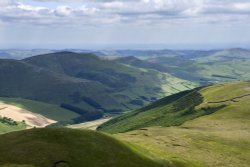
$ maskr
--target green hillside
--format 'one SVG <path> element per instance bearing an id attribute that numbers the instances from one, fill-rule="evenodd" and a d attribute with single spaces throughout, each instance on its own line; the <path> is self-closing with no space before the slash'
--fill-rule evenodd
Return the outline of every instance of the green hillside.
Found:
<path id="1" fill-rule="evenodd" d="M 108 122 L 101 126 L 100 129 L 107 132 L 114 133 L 117 138 L 124 140 L 144 149 L 152 154 L 156 157 L 165 159 L 171 161 L 178 159 L 184 161 L 188 161 L 190 166 L 211 167 L 226 167 L 231 166 L 248 167 L 250 163 L 250 112 L 249 102 L 250 100 L 250 82 L 233 82 L 229 83 L 217 84 L 201 88 L 191 91 L 183 92 L 176 95 L 165 98 L 147 107 L 137 111 L 123 115 Z M 191 106 L 195 106 L 193 110 L 181 110 Z M 127 131 L 126 133 L 116 133 Z M 174 110 L 179 107 L 179 110 Z"/>
<path id="2" fill-rule="evenodd" d="M 179 93 L 162 99 L 148 106 L 132 112 L 129 112 L 123 115 L 117 117 L 105 123 L 98 128 L 99 130 L 112 133 L 123 132 L 129 131 L 146 127 L 155 126 L 173 126 L 180 125 L 187 121 L 194 119 L 198 117 L 211 114 L 222 110 L 228 107 L 230 100 L 223 102 L 223 100 L 236 98 L 235 101 L 238 101 L 237 97 L 240 97 L 246 95 L 247 98 L 250 93 L 250 82 L 238 82 L 234 83 L 219 84 L 207 87 L 203 87 L 192 90 Z M 244 107 L 248 107 L 247 105 Z"/>
<path id="3" fill-rule="evenodd" d="M 83 92 L 86 94 L 97 93 L 104 93 L 105 91 L 99 83 L 73 78 L 72 77 L 60 74 L 28 64 L 20 61 L 12 60 L 0 60 L 0 96 L 5 97 L 20 98 L 34 100 L 54 104 L 59 106 L 63 103 L 73 103 L 74 97 L 73 98 L 74 92 Z M 81 107 L 90 111 L 95 111 L 95 109 L 87 104 L 83 102 Z M 84 120 L 85 118 L 84 116 L 80 119 Z M 93 89 L 94 91 L 90 91 Z M 77 113 L 81 113 L 80 111 Z"/>
<path id="4" fill-rule="evenodd" d="M 57 53 L 36 56 L 21 60 L 14 60 L 0 59 L 0 97 L 6 97 L 28 99 L 53 104 L 59 106 L 77 113 L 82 116 L 76 119 L 75 122 L 80 122 L 97 119 L 101 117 L 106 113 L 116 114 L 116 113 L 137 108 L 147 104 L 161 97 L 194 87 L 196 85 L 191 82 L 179 79 L 168 74 L 152 70 L 141 69 L 127 66 L 122 64 L 104 60 L 92 54 L 80 54 L 69 52 L 61 52 Z"/>
<path id="5" fill-rule="evenodd" d="M 172 94 L 178 91 L 188 89 L 195 86 L 193 83 L 177 78 L 166 73 L 162 73 L 158 71 L 144 69 L 132 67 L 111 61 L 103 59 L 92 54 L 80 54 L 69 52 L 62 52 L 58 53 L 36 56 L 24 60 L 24 61 L 31 64 L 48 69 L 74 77 L 98 82 L 100 83 L 109 89 L 110 93 L 115 92 L 115 99 L 119 99 L 122 101 L 129 99 L 131 100 L 126 105 L 131 107 L 131 102 L 133 105 L 133 100 L 140 100 L 145 101 L 146 98 L 152 98 L 151 96 L 157 97 L 168 94 Z M 169 87 L 174 87 L 175 85 L 176 89 L 171 89 L 166 90 L 164 85 L 169 85 Z M 142 98 L 140 97 L 145 96 Z"/>
<path id="6" fill-rule="evenodd" d="M 109 136 L 92 131 L 88 131 L 67 129 L 54 129 L 46 128 L 44 129 L 34 129 L 16 132 L 3 135 L 0 136 L 0 166 L 7 167 L 52 167 L 56 166 L 65 167 L 126 167 L 137 167 L 141 166 L 146 167 L 157 167 L 164 166 L 151 160 L 137 151 L 133 147 L 123 143 Z"/>

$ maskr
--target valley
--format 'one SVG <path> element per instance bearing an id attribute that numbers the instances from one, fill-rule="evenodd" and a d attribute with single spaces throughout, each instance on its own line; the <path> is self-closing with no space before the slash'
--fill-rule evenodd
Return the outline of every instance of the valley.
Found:
<path id="1" fill-rule="evenodd" d="M 104 53 L 97 56 L 90 53 L 75 53 L 66 51 L 34 56 L 19 60 L 0 59 L 0 156 L 0 166 L 7 167 L 35 167 L 60 166 L 70 167 L 81 166 L 119 166 L 178 167 L 224 167 L 233 166 L 247 167 L 250 163 L 249 141 L 250 137 L 249 118 L 250 83 L 248 79 L 248 66 L 240 66 L 248 60 L 248 51 L 236 49 L 225 51 L 183 52 L 169 51 L 169 54 L 179 54 L 172 56 L 159 53 L 153 56 L 141 54 L 136 56 L 126 55 L 130 52 L 122 52 L 123 56 L 119 55 L 106 57 Z M 237 52 L 241 58 L 245 57 L 244 62 L 235 60 Z M 232 68 L 234 72 L 242 70 L 241 75 L 232 74 Z M 177 70 L 185 71 L 184 78 Z M 40 153 L 33 154 L 38 148 Z M 246 81 L 240 81 L 242 76 Z M 191 54 L 197 55 L 191 58 Z M 182 62 L 180 57 L 184 57 Z"/>
<path id="2" fill-rule="evenodd" d="M 250 0 L 84 0 L 0 0 L 0 167 L 250 167 Z"/>

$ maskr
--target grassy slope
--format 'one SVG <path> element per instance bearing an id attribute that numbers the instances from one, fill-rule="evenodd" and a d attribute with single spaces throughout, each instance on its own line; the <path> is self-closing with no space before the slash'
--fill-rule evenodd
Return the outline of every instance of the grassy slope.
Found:
<path id="1" fill-rule="evenodd" d="M 245 96 L 245 97 L 237 99 L 237 102 L 229 101 L 222 103 L 227 105 L 226 107 L 212 114 L 194 119 L 194 120 L 189 121 L 178 127 L 152 127 L 141 130 L 133 131 L 122 134 L 123 133 L 117 135 L 118 138 L 131 142 L 155 154 L 156 156 L 165 158 L 169 160 L 178 158 L 179 159 L 189 160 L 191 162 L 196 162 L 199 166 L 216 167 L 226 167 L 231 166 L 248 167 L 250 163 L 250 113 L 249 115 L 250 107 L 250 96 Z M 201 93 L 205 96 L 203 105 L 208 105 L 206 102 L 225 100 L 239 96 L 250 92 L 250 82 L 235 82 L 237 83 L 215 85 L 202 90 Z M 202 105 L 198 107 L 203 107 Z"/>
<path id="2" fill-rule="evenodd" d="M 58 162 L 63 162 L 56 166 L 75 167 L 108 167 L 106 166 L 115 167 L 137 167 L 141 166 L 146 167 L 156 167 L 163 166 L 146 157 L 137 151 L 132 147 L 106 135 L 92 131 L 88 131 L 67 129 L 45 129 L 35 129 L 11 133 L 0 136 L 0 166 L 4 166 L 9 167 L 13 166 L 18 167 L 22 166 L 43 167 L 49 167 Z"/>
<path id="3" fill-rule="evenodd" d="M 9 132 L 22 130 L 26 129 L 26 125 L 24 123 L 18 122 L 18 125 L 9 125 L 4 123 L 0 123 L 0 134 L 8 133 Z"/>
<path id="4" fill-rule="evenodd" d="M 166 126 L 179 125 L 187 121 L 198 117 L 204 115 L 214 112 L 219 109 L 223 107 L 222 105 L 218 105 L 213 107 L 205 107 L 197 109 L 194 107 L 202 103 L 203 99 L 199 90 L 202 88 L 198 88 L 191 91 L 182 92 L 162 99 L 148 106 L 141 109 L 135 111 L 129 112 L 123 115 L 113 119 L 105 123 L 98 128 L 99 130 L 111 133 L 124 132 L 151 126 Z"/>
<path id="5" fill-rule="evenodd" d="M 185 122 L 196 118 L 200 116 L 207 115 L 217 111 L 221 110 L 227 106 L 227 103 L 208 103 L 215 101 L 223 100 L 223 98 L 232 98 L 240 96 L 245 94 L 250 93 L 249 86 L 249 82 L 233 82 L 235 83 L 221 84 L 217 85 L 203 88 L 198 88 L 191 91 L 184 92 L 164 98 L 156 103 L 144 108 L 140 109 L 136 111 L 130 112 L 123 115 L 113 119 L 105 123 L 98 128 L 100 130 L 111 133 L 124 132 L 151 126 L 165 126 L 180 125 Z"/>
<path id="6" fill-rule="evenodd" d="M 41 102 L 30 100 L 18 98 L 1 98 L 0 96 L 0 101 L 5 102 L 3 103 L 14 105 L 21 108 L 25 109 L 34 113 L 37 113 L 42 115 L 48 118 L 58 121 L 68 121 L 75 118 L 79 116 L 78 114 L 69 110 L 64 109 L 60 107 L 59 106 Z"/>

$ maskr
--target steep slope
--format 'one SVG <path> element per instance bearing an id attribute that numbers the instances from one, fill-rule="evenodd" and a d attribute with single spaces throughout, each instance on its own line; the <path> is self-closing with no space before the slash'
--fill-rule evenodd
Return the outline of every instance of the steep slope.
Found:
<path id="1" fill-rule="evenodd" d="M 77 91 L 79 87 L 83 87 L 86 85 L 92 85 L 98 88 L 97 84 L 84 80 L 74 78 L 64 75 L 60 74 L 28 64 L 23 62 L 12 60 L 0 60 L 0 76 L 1 80 L 0 87 L 0 91 L 2 96 L 18 97 L 22 97 L 30 99 L 40 99 L 38 100 L 54 103 L 60 102 L 59 98 L 64 99 L 68 98 L 62 93 L 68 94 L 66 93 Z M 50 90 L 50 97 L 46 94 Z"/>
<path id="2" fill-rule="evenodd" d="M 162 99 L 148 106 L 138 110 L 124 114 L 105 123 L 98 128 L 100 130 L 113 133 L 122 132 L 138 129 L 145 127 L 156 126 L 167 126 L 180 125 L 187 121 L 194 119 L 201 116 L 207 115 L 224 110 L 230 106 L 235 102 L 239 101 L 245 98 L 250 98 L 250 82 L 237 82 L 233 83 L 220 84 L 202 88 L 198 88 L 193 90 L 179 93 Z M 243 106 L 247 107 L 247 103 Z"/>
<path id="3" fill-rule="evenodd" d="M 65 166 L 66 167 L 108 167 L 137 167 L 141 166 L 146 167 L 158 167 L 163 166 L 158 163 L 153 161 L 141 154 L 133 148 L 111 137 L 93 131 L 89 131 L 66 129 L 52 129 L 47 128 L 43 129 L 35 129 L 11 133 L 0 136 L 0 166 L 8 166 L 51 167 Z"/>

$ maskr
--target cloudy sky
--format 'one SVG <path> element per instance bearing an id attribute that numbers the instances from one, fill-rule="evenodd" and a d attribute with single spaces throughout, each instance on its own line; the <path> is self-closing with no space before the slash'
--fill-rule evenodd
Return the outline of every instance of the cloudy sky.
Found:
<path id="1" fill-rule="evenodd" d="M 203 48 L 236 47 L 250 47 L 250 0 L 0 0 L 0 48 L 71 48 L 92 49 L 96 48 L 100 49 L 111 48 L 170 48 Z"/>

